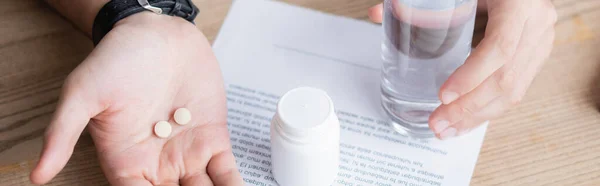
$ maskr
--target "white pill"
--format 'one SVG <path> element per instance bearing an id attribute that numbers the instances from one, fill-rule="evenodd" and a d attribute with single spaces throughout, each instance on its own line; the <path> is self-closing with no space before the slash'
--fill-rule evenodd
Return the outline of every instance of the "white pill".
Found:
<path id="1" fill-rule="evenodd" d="M 188 109 L 184 108 L 180 108 L 176 110 L 174 114 L 174 119 L 177 124 L 184 125 L 190 122 L 191 120 L 191 113 Z"/>
<path id="2" fill-rule="evenodd" d="M 165 138 L 169 137 L 172 131 L 172 128 L 170 123 L 166 121 L 159 121 L 159 122 L 155 124 L 154 128 L 154 132 L 157 136 L 161 138 Z"/>

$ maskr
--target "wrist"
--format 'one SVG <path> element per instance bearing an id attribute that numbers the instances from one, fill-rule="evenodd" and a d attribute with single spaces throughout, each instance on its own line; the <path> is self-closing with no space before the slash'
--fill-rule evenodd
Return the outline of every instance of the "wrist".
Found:
<path id="1" fill-rule="evenodd" d="M 128 19 L 131 20 L 145 21 L 149 19 L 138 19 L 141 18 L 147 17 L 149 11 L 159 15 L 165 15 L 161 17 L 156 16 L 149 22 L 153 22 L 157 19 L 162 20 L 173 20 L 171 21 L 179 20 L 175 17 L 181 18 L 193 24 L 195 18 L 199 11 L 195 6 L 191 0 L 139 0 L 135 1 L 131 0 L 113 0 L 103 6 L 97 14 L 94 20 L 92 30 L 92 40 L 96 46 L 115 26 L 120 21 L 136 14 L 144 13 L 143 16 L 136 16 L 137 18 Z M 170 18 L 162 18 L 165 16 Z"/>
<path id="2" fill-rule="evenodd" d="M 195 25 L 179 17 L 177 17 L 159 14 L 147 11 L 137 13 L 120 20 L 114 24 L 113 29 L 120 28 L 131 28 L 144 29 L 139 31 L 148 32 L 152 32 L 169 33 L 173 35 L 177 35 L 181 32 L 198 31 Z"/>
<path id="3" fill-rule="evenodd" d="M 109 33 L 104 37 L 111 37 L 111 35 L 124 35 L 133 36 L 128 38 L 143 39 L 158 45 L 176 44 L 183 40 L 189 40 L 198 35 L 198 34 L 202 35 L 199 29 L 197 29 L 195 25 L 181 18 L 172 16 L 158 14 L 146 11 L 131 15 L 117 22 Z"/>

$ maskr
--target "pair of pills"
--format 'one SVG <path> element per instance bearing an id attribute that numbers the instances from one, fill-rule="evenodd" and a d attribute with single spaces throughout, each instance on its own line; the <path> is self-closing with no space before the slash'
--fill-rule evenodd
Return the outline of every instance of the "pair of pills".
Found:
<path id="1" fill-rule="evenodd" d="M 170 123 L 166 121 L 160 121 L 156 123 L 154 127 L 154 131 L 155 135 L 161 138 L 165 138 L 169 137 L 172 131 L 172 128 Z M 180 108 L 175 111 L 175 112 L 173 117 L 176 123 L 180 125 L 184 125 L 188 124 L 191 120 L 191 112 L 186 108 Z"/>

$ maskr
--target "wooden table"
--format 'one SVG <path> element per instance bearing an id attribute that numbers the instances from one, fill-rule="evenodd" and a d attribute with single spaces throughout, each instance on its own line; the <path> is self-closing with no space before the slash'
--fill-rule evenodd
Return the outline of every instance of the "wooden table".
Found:
<path id="1" fill-rule="evenodd" d="M 544 68 L 534 82 L 522 104 L 508 112 L 505 116 L 493 121 L 488 130 L 472 180 L 473 185 L 600 185 L 600 114 L 598 110 L 600 100 L 600 0 L 554 0 L 560 16 L 554 52 Z M 60 89 L 65 77 L 93 49 L 90 41 L 40 0 L 1 0 L 0 5 L 0 185 L 29 185 L 29 171 L 34 165 L 41 147 L 43 132 L 55 108 Z M 108 185 L 96 159 L 94 146 L 88 134 L 83 134 L 77 145 L 74 153 L 67 166 L 49 185 Z M 344 16 L 367 20 L 367 8 L 382 0 L 289 0 L 290 3 Z M 194 0 L 202 10 L 197 21 L 199 29 L 213 42 L 232 1 L 214 0 Z M 484 31 L 485 18 L 479 19 L 476 38 L 481 38 Z"/>

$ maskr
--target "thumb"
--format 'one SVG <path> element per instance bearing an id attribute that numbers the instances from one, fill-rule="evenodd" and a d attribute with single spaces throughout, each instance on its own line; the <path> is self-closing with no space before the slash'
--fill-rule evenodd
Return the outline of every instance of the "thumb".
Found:
<path id="1" fill-rule="evenodd" d="M 39 162 L 33 170 L 30 176 L 30 180 L 35 184 L 44 184 L 48 182 L 60 172 L 66 164 L 72 154 L 75 145 L 80 135 L 89 121 L 96 113 L 90 112 L 90 101 L 92 101 L 86 94 L 89 89 L 76 85 L 85 85 L 67 80 L 63 89 L 62 95 L 50 124 L 47 128 L 42 153 Z"/>
<path id="2" fill-rule="evenodd" d="M 211 159 L 207 167 L 207 171 L 214 185 L 239 186 L 244 185 L 242 178 L 237 168 L 236 161 L 231 150 L 229 149 L 215 155 Z"/>
<path id="3" fill-rule="evenodd" d="M 368 15 L 371 21 L 377 23 L 381 23 L 383 19 L 383 4 L 380 3 L 380 4 L 374 6 L 369 9 L 369 13 Z"/>

